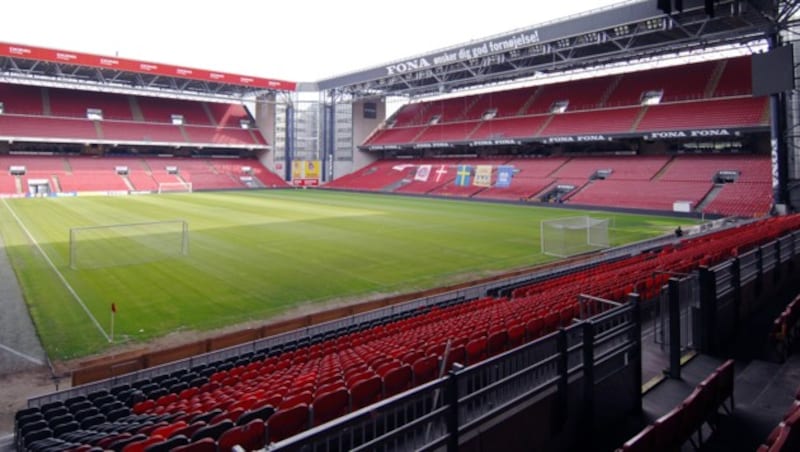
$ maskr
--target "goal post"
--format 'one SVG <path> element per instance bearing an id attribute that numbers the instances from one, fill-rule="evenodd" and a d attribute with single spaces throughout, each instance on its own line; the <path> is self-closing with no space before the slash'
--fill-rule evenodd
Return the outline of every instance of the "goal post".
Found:
<path id="1" fill-rule="evenodd" d="M 158 194 L 169 193 L 192 193 L 192 182 L 158 182 Z"/>
<path id="2" fill-rule="evenodd" d="M 188 223 L 184 220 L 161 221 L 71 228 L 69 238 L 70 268 L 76 270 L 102 268 L 145 263 L 189 255 L 189 246 Z"/>
<path id="3" fill-rule="evenodd" d="M 610 247 L 609 234 L 610 220 L 585 216 L 578 216 L 547 220 L 542 220 L 540 224 L 540 230 L 541 250 L 543 254 L 558 257 L 567 257 Z"/>

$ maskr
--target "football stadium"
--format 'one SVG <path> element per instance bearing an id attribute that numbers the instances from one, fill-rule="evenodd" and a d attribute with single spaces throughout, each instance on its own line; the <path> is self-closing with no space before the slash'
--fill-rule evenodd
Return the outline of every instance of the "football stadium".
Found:
<path id="1" fill-rule="evenodd" d="M 278 79 L 86 52 L 0 41 L 0 403 L 0 450 L 39 451 L 403 451 L 407 450 L 600 451 L 800 451 L 800 229 L 800 98 L 796 91 L 800 1 L 787 0 L 631 0 L 310 82 Z"/>

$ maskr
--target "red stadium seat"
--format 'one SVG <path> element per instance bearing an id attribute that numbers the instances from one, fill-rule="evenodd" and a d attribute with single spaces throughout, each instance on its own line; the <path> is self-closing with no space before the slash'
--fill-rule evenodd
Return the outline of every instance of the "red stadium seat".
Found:
<path id="1" fill-rule="evenodd" d="M 349 410 L 350 394 L 346 389 L 342 388 L 328 392 L 322 393 L 315 398 L 312 404 L 312 411 L 313 425 L 318 425 L 327 422 L 348 412 Z"/>
<path id="2" fill-rule="evenodd" d="M 382 389 L 382 380 L 377 376 L 372 376 L 374 377 L 359 381 L 350 388 L 352 410 L 356 410 L 376 402 L 380 400 Z"/>
<path id="3" fill-rule="evenodd" d="M 410 387 L 412 379 L 412 367 L 407 364 L 392 370 L 383 376 L 384 397 L 390 397 L 406 390 Z"/>
<path id="4" fill-rule="evenodd" d="M 267 422 L 267 430 L 268 442 L 276 442 L 294 435 L 301 432 L 309 427 L 310 417 L 310 412 L 307 404 L 300 404 L 286 409 L 282 409 L 273 414 Z"/>

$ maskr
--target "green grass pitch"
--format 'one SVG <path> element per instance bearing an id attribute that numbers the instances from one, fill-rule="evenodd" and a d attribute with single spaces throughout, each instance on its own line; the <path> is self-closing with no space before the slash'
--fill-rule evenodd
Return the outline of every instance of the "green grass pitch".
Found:
<path id="1" fill-rule="evenodd" d="M 539 220 L 585 214 L 578 211 L 503 204 L 319 191 L 247 191 L 144 196 L 6 200 L 0 204 L 0 230 L 42 342 L 52 359 L 70 359 L 102 351 L 110 346 L 102 331 L 109 333 L 112 302 L 116 304 L 115 342 L 143 341 L 181 330 L 207 330 L 255 319 L 267 319 L 299 305 L 404 292 L 452 283 L 551 260 L 540 253 Z M 189 229 L 189 254 L 132 264 L 110 246 L 108 261 L 126 264 L 70 269 L 69 228 L 167 220 L 187 220 Z M 689 220 L 595 212 L 594 216 L 615 219 L 609 235 L 614 246 L 662 234 Z M 85 311 L 58 276 L 59 272 L 86 306 Z M 32 237 L 49 259 L 44 258 L 27 234 Z"/>

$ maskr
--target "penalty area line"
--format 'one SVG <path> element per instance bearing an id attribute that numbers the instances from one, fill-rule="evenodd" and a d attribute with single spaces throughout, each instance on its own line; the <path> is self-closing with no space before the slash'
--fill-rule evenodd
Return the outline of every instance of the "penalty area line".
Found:
<path id="1" fill-rule="evenodd" d="M 58 277 L 68 291 L 78 303 L 96 327 L 107 341 L 112 342 L 109 336 L 105 331 L 94 316 L 92 314 L 81 298 L 54 264 L 47 254 L 43 250 L 39 244 L 15 212 L 7 202 L 8 201 L 3 197 L 3 203 L 14 218 L 17 223 L 45 260 Z"/>

